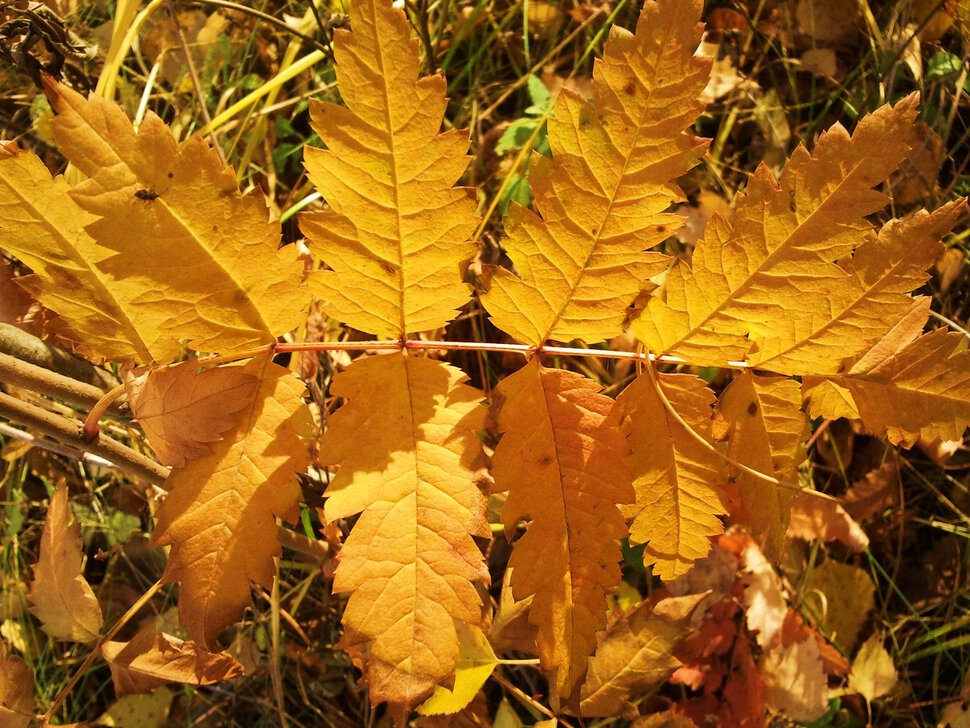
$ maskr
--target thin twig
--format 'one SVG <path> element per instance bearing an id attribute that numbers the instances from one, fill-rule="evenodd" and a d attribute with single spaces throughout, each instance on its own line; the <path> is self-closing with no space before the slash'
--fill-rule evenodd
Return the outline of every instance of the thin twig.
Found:
<path id="1" fill-rule="evenodd" d="M 525 356 L 532 356 L 536 354 L 555 356 L 572 356 L 643 361 L 656 361 L 669 364 L 690 364 L 687 360 L 674 356 L 635 352 L 603 349 L 594 349 L 545 345 L 535 346 L 520 344 L 450 341 L 406 339 L 402 340 L 391 340 L 326 342 L 279 343 L 274 347 L 277 353 L 305 351 L 393 351 L 405 349 L 410 350 L 456 350 L 519 353 Z M 721 364 L 724 368 L 749 369 L 751 365 L 742 361 L 728 361 Z M 205 365 L 207 360 L 202 360 L 201 364 Z"/>
<path id="2" fill-rule="evenodd" d="M 126 387 L 123 383 L 116 387 L 102 396 L 91 409 L 84 421 L 82 428 L 83 436 L 87 442 L 92 442 L 98 438 L 100 434 L 99 422 L 101 418 L 108 410 L 120 397 L 126 393 Z"/>
<path id="3" fill-rule="evenodd" d="M 29 365 L 54 372 L 72 380 L 96 387 L 104 391 L 116 385 L 117 381 L 106 371 L 93 365 L 89 362 L 51 345 L 32 335 L 10 324 L 0 323 L 0 352 Z M 57 381 L 66 384 L 63 379 Z M 100 391 L 94 398 L 100 396 Z"/>
<path id="4" fill-rule="evenodd" d="M 328 56 L 332 58 L 332 50 L 329 45 L 320 43 L 316 39 L 297 30 L 284 21 L 253 8 L 226 0 L 191 0 L 192 4 L 209 5 L 228 9 L 252 16 L 298 38 L 311 45 Z M 314 3 L 310 2 L 311 7 L 322 33 L 327 30 L 321 19 Z"/>
<path id="5" fill-rule="evenodd" d="M 104 458 L 123 470 L 151 484 L 160 485 L 164 482 L 168 474 L 168 469 L 142 454 L 110 438 L 103 437 L 92 443 L 86 442 L 83 436 L 81 423 L 54 414 L 4 393 L 0 393 L 0 417 L 24 425 L 71 447 L 78 450 L 89 452 Z"/>
<path id="6" fill-rule="evenodd" d="M 41 720 L 40 727 L 44 728 L 49 725 L 51 720 L 60 709 L 67 697 L 95 659 L 100 656 L 103 644 L 113 638 L 150 600 L 162 588 L 162 582 L 160 578 L 122 615 L 106 633 L 99 638 L 95 646 L 71 677 L 69 681 L 57 694 Z"/>
<path id="7" fill-rule="evenodd" d="M 4 353 L 0 353 L 0 379 L 4 384 L 26 389 L 88 410 L 103 396 L 104 390 L 98 387 L 35 365 Z M 124 418 L 130 417 L 130 412 L 126 405 L 115 405 L 109 410 L 113 416 Z"/>

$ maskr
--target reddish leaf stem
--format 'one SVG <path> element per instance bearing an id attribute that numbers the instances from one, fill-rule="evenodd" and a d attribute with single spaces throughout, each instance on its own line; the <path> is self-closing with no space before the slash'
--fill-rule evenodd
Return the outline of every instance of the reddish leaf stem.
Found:
<path id="1" fill-rule="evenodd" d="M 124 395 L 126 390 L 124 384 L 120 384 L 103 395 L 89 412 L 84 422 L 82 430 L 82 436 L 85 442 L 89 444 L 97 440 L 100 434 L 99 420 L 117 399 Z"/>
<path id="2" fill-rule="evenodd" d="M 673 364 L 690 364 L 687 360 L 674 356 L 638 352 L 545 345 L 535 346 L 522 344 L 403 339 L 399 340 L 324 342 L 278 343 L 275 347 L 276 353 L 305 351 L 410 350 L 443 349 L 450 350 L 485 351 L 520 353 L 526 356 L 531 356 L 537 353 L 555 356 L 575 356 L 646 361 L 654 361 Z M 748 369 L 751 365 L 740 361 L 728 361 L 723 363 L 725 368 Z"/>

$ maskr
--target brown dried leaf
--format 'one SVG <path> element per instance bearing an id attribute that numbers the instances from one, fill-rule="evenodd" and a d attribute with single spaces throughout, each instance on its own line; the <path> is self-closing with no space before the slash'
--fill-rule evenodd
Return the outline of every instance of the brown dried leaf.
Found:
<path id="1" fill-rule="evenodd" d="M 159 369 L 137 368 L 125 374 L 125 385 L 133 414 L 138 419 L 158 459 L 162 464 L 176 467 L 184 465 L 185 461 L 209 454 L 211 450 L 207 443 L 218 441 L 222 434 L 237 424 L 237 412 L 252 404 L 259 380 L 239 367 L 200 369 L 196 358 L 192 358 L 178 365 Z"/>
<path id="2" fill-rule="evenodd" d="M 671 652 L 688 631 L 688 620 L 691 611 L 706 594 L 662 599 L 656 606 L 644 603 L 616 622 L 604 633 L 599 636 L 595 656 L 590 659 L 588 676 L 582 690 L 581 713 L 583 717 L 636 716 L 636 709 L 630 699 L 662 683 L 682 664 Z"/>
<path id="3" fill-rule="evenodd" d="M 192 641 L 184 641 L 163 632 L 157 632 L 155 623 L 150 623 L 128 642 L 110 641 L 103 644 L 102 653 L 110 668 L 117 698 L 132 693 L 146 693 L 161 685 L 173 682 L 197 685 L 209 685 L 243 675 L 243 666 L 227 653 L 214 654 L 197 647 Z"/>
<path id="4" fill-rule="evenodd" d="M 6 644 L 0 639 L 0 725 L 4 728 L 26 728 L 31 722 L 35 708 L 34 689 L 34 675 L 25 662 L 18 657 L 8 654 Z"/>
<path id="5" fill-rule="evenodd" d="M 94 593 L 82 574 L 82 546 L 79 522 L 71 523 L 71 513 L 66 486 L 56 487 L 51 498 L 41 540 L 39 561 L 34 568 L 34 580 L 27 598 L 32 604 L 31 611 L 42 623 L 42 629 L 57 641 L 93 642 L 97 639 L 103 622 L 102 612 Z"/>
<path id="6" fill-rule="evenodd" d="M 875 516 L 888 506 L 898 503 L 900 486 L 899 477 L 899 469 L 896 460 L 888 460 L 882 466 L 867 473 L 865 477 L 855 482 L 848 490 L 843 499 L 845 511 L 855 520 L 860 521 Z"/>

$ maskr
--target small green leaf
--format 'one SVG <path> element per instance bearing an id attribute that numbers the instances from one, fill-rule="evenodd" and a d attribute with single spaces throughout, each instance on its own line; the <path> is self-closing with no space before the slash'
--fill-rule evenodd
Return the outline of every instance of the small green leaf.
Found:
<path id="1" fill-rule="evenodd" d="M 543 82 L 536 75 L 530 75 L 527 80 L 527 87 L 532 106 L 525 112 L 531 114 L 540 115 L 544 114 L 549 107 L 551 100 L 551 94 Z"/>

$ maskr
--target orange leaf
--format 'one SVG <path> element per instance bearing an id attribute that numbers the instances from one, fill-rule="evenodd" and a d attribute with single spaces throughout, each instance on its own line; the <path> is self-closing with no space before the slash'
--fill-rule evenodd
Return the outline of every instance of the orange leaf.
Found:
<path id="1" fill-rule="evenodd" d="M 789 535 L 809 541 L 817 539 L 823 542 L 839 541 L 857 552 L 865 550 L 869 544 L 869 539 L 864 530 L 852 518 L 840 504 L 820 499 L 807 494 L 797 494 L 792 506 L 788 531 Z"/>
<path id="2" fill-rule="evenodd" d="M 34 580 L 28 596 L 33 614 L 41 621 L 44 631 L 54 639 L 67 641 L 92 642 L 96 640 L 103 623 L 102 613 L 94 593 L 82 574 L 82 546 L 80 524 L 76 522 L 71 523 L 72 518 L 66 485 L 56 487 L 50 501 L 41 539 L 39 560 L 34 568 Z"/>
<path id="3" fill-rule="evenodd" d="M 635 507 L 623 511 L 634 519 L 630 531 L 631 542 L 645 543 L 644 558 L 646 565 L 653 564 L 655 573 L 666 581 L 686 573 L 694 561 L 707 555 L 711 547 L 709 537 L 723 532 L 723 525 L 718 516 L 727 512 L 724 495 L 717 486 L 725 480 L 724 459 L 699 443 L 665 407 L 649 374 L 642 374 L 616 399 L 623 412 L 623 429 L 632 450 L 630 462 L 634 473 Z M 694 431 L 706 440 L 711 438 L 714 395 L 702 380 L 692 375 L 661 375 L 658 381 L 672 407 Z"/>
<path id="4" fill-rule="evenodd" d="M 798 382 L 784 378 L 754 376 L 746 373 L 733 381 L 723 392 L 719 405 L 720 415 L 727 420 L 730 457 L 739 463 L 789 484 L 796 484 L 798 480 L 797 468 L 805 458 L 804 443 L 809 434 L 808 422 L 801 410 L 801 397 Z M 755 535 L 762 537 L 766 553 L 773 558 L 780 558 L 795 492 L 763 480 L 742 471 L 737 476 L 744 519 Z"/>
<path id="5" fill-rule="evenodd" d="M 708 80 L 709 63 L 693 55 L 699 39 L 701 4 L 698 0 L 659 3 L 649 0 L 643 6 L 635 37 L 613 25 L 602 60 L 594 66 L 592 103 L 567 87 L 563 89 L 547 126 L 553 160 L 533 154 L 530 180 L 538 214 L 514 203 L 510 208 L 504 243 L 519 275 L 502 268 L 496 269 L 489 293 L 481 298 L 496 326 L 520 341 L 538 345 L 547 339 L 597 342 L 621 334 L 625 311 L 649 278 L 665 268 L 667 256 L 642 252 L 666 239 L 683 220 L 665 210 L 674 202 L 683 201 L 683 193 L 673 182 L 695 165 L 706 149 L 706 142 L 686 134 L 703 108 L 698 99 Z"/>
<path id="6" fill-rule="evenodd" d="M 776 353 L 788 350 L 821 324 L 827 325 L 833 291 L 849 284 L 849 273 L 834 263 L 874 234 L 866 216 L 883 208 L 888 198 L 874 188 L 898 166 L 910 150 L 918 99 L 914 94 L 893 107 L 885 106 L 862 119 L 851 136 L 838 123 L 821 135 L 812 154 L 800 146 L 792 155 L 779 180 L 766 165 L 759 166 L 728 218 L 714 217 L 694 251 L 690 266 L 680 263 L 668 272 L 661 297 L 654 297 L 630 328 L 654 352 L 679 355 L 696 364 L 720 365 L 726 360 L 739 360 L 750 354 L 754 361 L 773 359 L 770 366 L 779 372 L 795 374 L 822 372 L 863 348 L 871 336 L 850 325 L 851 334 L 803 357 L 773 360 Z"/>
<path id="7" fill-rule="evenodd" d="M 34 675 L 26 663 L 18 657 L 8 654 L 6 644 L 0 639 L 0 724 L 6 728 L 27 728 L 33 721 L 35 705 L 34 690 Z"/>
<path id="8" fill-rule="evenodd" d="M 18 281 L 46 307 L 60 314 L 70 329 L 70 337 L 95 354 L 113 360 L 137 359 L 147 361 L 152 359 L 156 332 L 150 323 L 138 319 L 128 309 L 120 288 L 99 265 L 113 253 L 100 245 L 85 229 L 98 219 L 80 208 L 69 195 L 64 177 L 53 177 L 38 157 L 9 145 L 0 149 L 0 217 L 15 224 L 3 224 L 4 233 L 0 248 L 13 255 L 34 271 L 34 275 L 22 277 Z"/>
<path id="9" fill-rule="evenodd" d="M 688 632 L 687 622 L 691 611 L 705 595 L 694 595 L 689 597 L 676 597 L 663 600 L 655 607 L 645 602 L 613 624 L 598 640 L 595 656 L 590 659 L 589 672 L 582 691 L 581 716 L 588 717 L 628 715 L 633 716 L 638 714 L 631 700 L 664 682 L 682 663 L 671 653 L 675 646 Z M 664 608 L 673 611 L 674 615 L 664 614 Z"/>
<path id="10" fill-rule="evenodd" d="M 938 329 L 918 339 L 904 349 L 864 373 L 847 375 L 843 380 L 858 406 L 860 415 L 867 428 L 880 435 L 886 436 L 893 444 L 910 447 L 919 439 L 926 441 L 960 439 L 970 423 L 970 357 L 966 337 L 959 333 L 949 333 L 944 329 Z"/>
<path id="11" fill-rule="evenodd" d="M 164 578 L 168 582 L 181 581 L 179 608 L 181 622 L 193 640 L 205 646 L 214 645 L 223 628 L 240 617 L 250 598 L 250 582 L 269 588 L 275 573 L 274 558 L 281 554 L 275 520 L 292 509 L 301 497 L 295 474 L 307 468 L 309 458 L 302 438 L 310 433 L 310 414 L 301 399 L 305 386 L 267 356 L 259 356 L 244 367 L 243 373 L 257 378 L 260 385 L 241 414 L 239 424 L 214 445 L 210 454 L 186 462 L 173 470 L 166 482 L 170 492 L 158 511 L 154 545 L 172 545 Z"/>
<path id="12" fill-rule="evenodd" d="M 888 506 L 898 504 L 901 488 L 899 468 L 896 460 L 888 460 L 882 466 L 867 473 L 864 478 L 856 481 L 847 491 L 844 497 L 844 507 L 846 511 L 854 520 L 861 521 L 879 514 Z"/>
<path id="13" fill-rule="evenodd" d="M 223 433 L 237 423 L 237 413 L 252 403 L 258 384 L 257 377 L 244 373 L 241 367 L 225 367 L 200 370 L 197 359 L 192 358 L 183 363 L 160 369 L 134 369 L 125 374 L 125 385 L 132 412 L 142 427 L 159 461 L 164 465 L 181 466 L 187 460 L 210 453 L 209 443 L 217 441 Z"/>
<path id="14" fill-rule="evenodd" d="M 155 623 L 149 623 L 128 642 L 109 641 L 102 644 L 102 653 L 111 670 L 116 698 L 132 693 L 146 693 L 161 685 L 173 682 L 197 685 L 209 685 L 243 675 L 243 666 L 226 653 L 212 654 L 198 647 L 192 642 L 186 642 L 165 633 L 157 632 Z"/>
<path id="15" fill-rule="evenodd" d="M 320 464 L 340 465 L 327 490 L 325 513 L 328 522 L 361 514 L 342 548 L 334 582 L 334 592 L 351 592 L 343 618 L 344 634 L 340 643 L 363 668 L 373 701 L 388 701 L 400 721 L 439 684 L 450 688 L 459 654 L 456 620 L 477 627 L 482 621 L 482 602 L 475 583 L 488 583 L 488 572 L 473 536 L 489 538 L 485 499 L 478 482 L 484 477 L 482 448 L 475 433 L 485 427 L 481 392 L 464 384 L 467 378 L 458 370 L 442 362 L 398 354 L 359 359 L 334 379 L 331 393 L 348 401 L 332 417 L 321 444 Z"/>
<path id="16" fill-rule="evenodd" d="M 524 536 L 517 542 L 509 563 L 513 593 L 518 601 L 534 595 L 529 620 L 538 626 L 538 647 L 543 669 L 556 672 L 553 684 L 559 697 L 571 697 L 586 672 L 588 656 L 594 651 L 596 632 L 605 626 L 608 595 L 620 582 L 618 540 L 626 535 L 625 521 L 616 505 L 632 501 L 631 475 L 624 462 L 628 449 L 619 431 L 614 401 L 598 393 L 599 385 L 577 374 L 543 367 L 535 358 L 500 384 L 496 393 L 501 402 L 497 428 L 504 434 L 492 458 L 496 490 L 510 490 L 501 515 L 508 535 L 522 519 L 531 519 Z"/>

